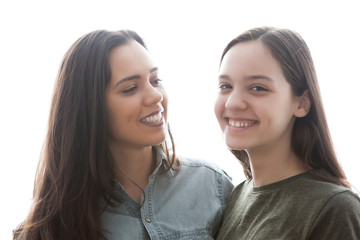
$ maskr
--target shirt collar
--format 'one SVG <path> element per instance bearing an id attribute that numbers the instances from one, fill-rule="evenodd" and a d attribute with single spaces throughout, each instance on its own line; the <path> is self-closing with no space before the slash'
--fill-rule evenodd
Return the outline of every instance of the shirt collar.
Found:
<path id="1" fill-rule="evenodd" d="M 156 158 L 157 166 L 153 172 L 152 175 L 155 175 L 159 173 L 159 174 L 164 173 L 165 170 L 166 172 L 172 176 L 174 176 L 176 172 L 176 171 L 171 168 L 170 167 L 169 161 L 167 159 L 166 155 L 161 146 L 156 146 Z M 158 171 L 160 170 L 160 172 Z"/>

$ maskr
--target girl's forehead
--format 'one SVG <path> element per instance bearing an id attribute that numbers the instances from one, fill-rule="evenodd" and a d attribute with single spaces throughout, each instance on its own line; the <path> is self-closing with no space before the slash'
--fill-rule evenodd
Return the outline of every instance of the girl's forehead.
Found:
<path id="1" fill-rule="evenodd" d="M 225 55 L 221 64 L 219 71 L 219 75 L 242 75 L 246 76 L 257 75 L 282 75 L 282 70 L 280 65 L 276 59 L 272 55 L 269 49 L 260 41 L 256 40 L 257 41 L 250 41 L 239 43 L 233 46 Z"/>

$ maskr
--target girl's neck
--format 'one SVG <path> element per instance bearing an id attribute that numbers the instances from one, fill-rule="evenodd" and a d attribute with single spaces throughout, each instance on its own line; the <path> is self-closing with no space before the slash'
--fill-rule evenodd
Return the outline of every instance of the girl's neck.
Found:
<path id="1" fill-rule="evenodd" d="M 270 151 L 249 151 L 251 169 L 254 182 L 254 186 L 262 186 L 277 182 L 299 174 L 307 171 L 308 170 L 304 163 L 288 148 L 288 150 L 284 149 L 273 149 Z"/>

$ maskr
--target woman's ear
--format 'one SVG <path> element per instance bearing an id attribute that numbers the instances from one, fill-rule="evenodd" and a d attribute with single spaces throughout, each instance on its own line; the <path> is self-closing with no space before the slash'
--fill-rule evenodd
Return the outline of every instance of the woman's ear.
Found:
<path id="1" fill-rule="evenodd" d="M 302 118 L 300 117 L 305 117 L 308 113 L 309 112 L 311 107 L 311 103 L 308 90 L 305 90 L 302 95 L 298 97 L 298 105 L 296 110 L 295 111 L 294 116 L 297 117 Z"/>

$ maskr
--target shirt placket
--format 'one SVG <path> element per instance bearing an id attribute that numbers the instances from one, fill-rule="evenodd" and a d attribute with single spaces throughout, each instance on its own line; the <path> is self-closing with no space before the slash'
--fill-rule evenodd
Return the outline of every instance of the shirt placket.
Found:
<path id="1" fill-rule="evenodd" d="M 142 200 L 144 201 L 142 208 L 140 210 L 141 220 L 148 234 L 149 239 L 153 240 L 155 239 L 159 239 L 159 236 L 157 232 L 155 219 L 154 217 L 152 201 L 152 191 L 154 183 L 155 177 L 155 175 L 151 175 L 149 178 L 149 182 L 147 187 L 144 192 L 144 196 Z"/>

